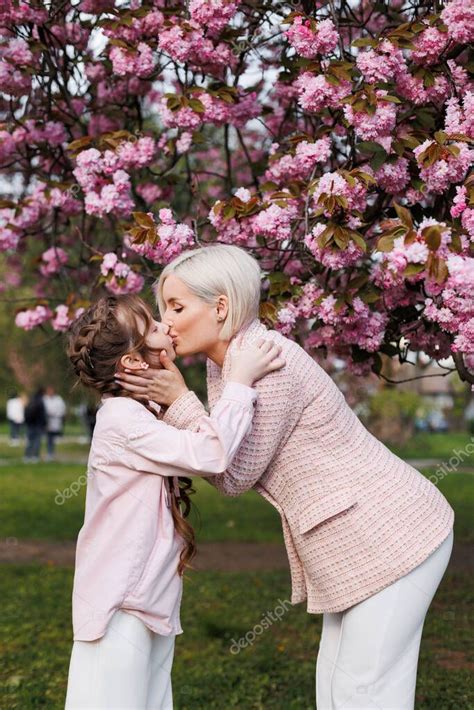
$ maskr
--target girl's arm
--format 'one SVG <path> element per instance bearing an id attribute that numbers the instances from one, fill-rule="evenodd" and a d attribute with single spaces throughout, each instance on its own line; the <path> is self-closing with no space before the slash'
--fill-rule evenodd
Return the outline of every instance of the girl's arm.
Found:
<path id="1" fill-rule="evenodd" d="M 203 408 L 194 425 L 195 431 L 179 430 L 156 418 L 140 404 L 133 402 L 133 423 L 120 431 L 124 435 L 127 460 L 136 470 L 170 476 L 189 475 L 216 475 L 225 471 L 251 426 L 257 394 L 253 388 L 236 382 L 227 382 L 221 397 L 209 416 Z M 117 400 L 115 414 L 123 420 L 123 414 L 129 420 L 130 412 L 128 408 L 133 400 L 122 398 L 121 402 L 123 407 L 127 407 L 127 413 L 121 411 Z M 190 392 L 182 396 L 189 399 Z M 175 404 L 179 408 L 179 400 Z"/>

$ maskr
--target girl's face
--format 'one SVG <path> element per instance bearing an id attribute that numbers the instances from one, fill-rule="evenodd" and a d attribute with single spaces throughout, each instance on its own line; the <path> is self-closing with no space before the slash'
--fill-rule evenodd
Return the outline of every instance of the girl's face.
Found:
<path id="1" fill-rule="evenodd" d="M 134 370 L 144 369 L 148 366 L 159 368 L 162 367 L 159 357 L 161 350 L 165 350 L 169 358 L 174 361 L 176 357 L 172 339 L 169 333 L 169 326 L 152 318 L 151 324 L 146 335 L 146 345 L 155 351 L 148 354 L 146 363 L 139 353 L 128 353 L 121 358 L 121 364 L 123 368 Z M 143 317 L 135 315 L 136 324 L 141 335 L 145 333 L 147 325 Z M 118 319 L 122 320 L 119 312 Z M 123 319 L 124 325 L 128 322 Z"/>
<path id="2" fill-rule="evenodd" d="M 186 356 L 199 353 L 210 353 L 219 341 L 219 334 L 222 324 L 217 318 L 225 318 L 227 311 L 227 296 L 220 296 L 217 304 L 213 305 L 207 303 L 192 293 L 184 283 L 175 274 L 170 274 L 164 281 L 162 294 L 166 309 L 161 321 L 169 326 L 169 334 L 172 339 L 177 356 Z"/>
<path id="3" fill-rule="evenodd" d="M 158 363 L 150 362 L 151 365 L 160 364 L 159 359 L 159 354 L 161 350 L 165 350 L 169 358 L 174 361 L 176 357 L 176 353 L 173 345 L 173 341 L 169 333 L 170 327 L 164 323 L 153 319 L 151 327 L 146 338 L 146 344 L 152 349 L 157 351 L 156 357 Z M 155 355 L 154 353 L 150 355 L 151 359 L 155 360 Z"/>

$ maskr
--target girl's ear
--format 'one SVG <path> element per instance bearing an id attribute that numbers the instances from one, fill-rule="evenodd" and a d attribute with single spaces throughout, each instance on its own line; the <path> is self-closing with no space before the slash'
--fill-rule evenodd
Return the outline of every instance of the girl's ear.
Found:
<path id="1" fill-rule="evenodd" d="M 120 366 L 125 369 L 134 370 L 143 370 L 148 369 L 149 365 L 138 355 L 135 353 L 127 353 L 120 358 Z"/>

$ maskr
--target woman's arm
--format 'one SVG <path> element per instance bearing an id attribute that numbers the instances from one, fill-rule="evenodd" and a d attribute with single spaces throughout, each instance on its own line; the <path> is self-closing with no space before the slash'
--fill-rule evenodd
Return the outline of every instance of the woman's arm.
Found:
<path id="1" fill-rule="evenodd" d="M 242 443 L 236 454 L 223 473 L 212 476 L 208 481 L 226 496 L 237 496 L 253 487 L 269 466 L 281 446 L 285 443 L 301 416 L 307 399 L 301 383 L 301 377 L 297 375 L 301 368 L 299 353 L 285 353 L 286 366 L 281 370 L 270 373 L 253 385 L 259 395 L 251 430 Z M 199 412 L 206 411 L 198 399 L 186 396 L 170 406 L 163 416 L 163 420 L 176 427 L 194 428 L 198 420 Z"/>

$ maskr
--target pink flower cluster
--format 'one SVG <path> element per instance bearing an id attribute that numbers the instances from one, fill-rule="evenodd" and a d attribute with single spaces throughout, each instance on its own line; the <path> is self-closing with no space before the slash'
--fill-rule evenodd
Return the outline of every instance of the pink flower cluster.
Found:
<path id="1" fill-rule="evenodd" d="M 295 80 L 294 85 L 298 93 L 298 102 L 303 109 L 310 112 L 317 112 L 327 107 L 332 108 L 339 108 L 341 99 L 350 94 L 352 89 L 352 83 L 343 79 L 339 84 L 333 84 L 329 82 L 323 74 L 315 76 L 310 72 L 304 72 Z"/>
<path id="2" fill-rule="evenodd" d="M 453 352 L 474 353 L 474 300 L 471 296 L 474 292 L 474 260 L 461 255 L 450 255 L 447 260 L 449 276 L 440 294 L 426 299 L 425 304 L 424 316 L 429 320 L 438 323 L 441 328 L 448 333 L 455 335 L 451 348 Z"/>
<path id="3" fill-rule="evenodd" d="M 441 32 L 437 27 L 428 27 L 417 36 L 414 42 L 415 47 L 411 53 L 411 57 L 416 63 L 428 66 L 437 63 L 441 54 L 444 50 L 449 42 L 449 37 L 446 32 Z"/>
<path id="4" fill-rule="evenodd" d="M 290 202 L 286 207 L 282 207 L 276 204 L 272 204 L 251 218 L 251 222 L 253 233 L 275 238 L 279 241 L 290 238 L 291 234 L 292 220 L 298 217 L 299 212 L 298 207 L 295 203 Z"/>
<path id="5" fill-rule="evenodd" d="M 279 183 L 293 178 L 307 179 L 315 165 L 318 163 L 324 163 L 329 159 L 331 152 L 331 140 L 329 136 L 326 136 L 313 142 L 305 141 L 301 141 L 297 144 L 294 155 L 287 154 L 280 158 L 272 162 L 265 174 L 265 179 Z"/>
<path id="6" fill-rule="evenodd" d="M 14 96 L 18 96 L 29 92 L 31 85 L 31 76 L 22 70 L 27 66 L 34 66 L 35 63 L 33 55 L 29 48 L 28 43 L 24 40 L 19 38 L 9 39 L 9 42 L 0 47 L 0 85 L 2 92 Z"/>
<path id="7" fill-rule="evenodd" d="M 323 20 L 317 23 L 298 15 L 294 19 L 289 30 L 283 33 L 297 53 L 303 57 L 308 58 L 314 58 L 319 54 L 326 54 L 332 51 L 336 46 L 338 42 L 338 35 L 334 23 L 329 19 Z M 315 29 L 311 28 L 313 24 L 317 25 Z"/>
<path id="8" fill-rule="evenodd" d="M 304 241 L 314 258 L 328 268 L 333 269 L 347 268 L 353 266 L 358 263 L 363 255 L 362 249 L 351 240 L 346 249 L 332 248 L 321 248 L 318 243 L 317 239 L 327 226 L 323 223 L 319 223 L 313 227 L 310 234 L 305 236 Z"/>
<path id="9" fill-rule="evenodd" d="M 188 9 L 193 22 L 202 26 L 210 36 L 214 37 L 220 33 L 229 22 L 235 14 L 240 4 L 240 0 L 190 0 Z"/>
<path id="10" fill-rule="evenodd" d="M 20 233 L 11 229 L 6 226 L 0 226 L 0 252 L 11 250 L 15 250 L 17 248 L 20 238 Z"/>
<path id="11" fill-rule="evenodd" d="M 159 49 L 169 55 L 173 60 L 190 64 L 191 66 L 204 67 L 209 73 L 216 72 L 220 75 L 225 67 L 234 68 L 238 59 L 227 43 L 223 42 L 214 43 L 211 39 L 204 36 L 201 25 L 194 20 L 190 20 L 185 26 L 178 23 L 169 28 L 162 29 L 159 35 L 158 42 Z"/>
<path id="12" fill-rule="evenodd" d="M 185 249 L 192 247 L 195 243 L 195 239 L 193 231 L 188 225 L 176 222 L 171 209 L 164 208 L 159 211 L 159 218 L 161 222 L 156 228 L 156 233 L 158 238 L 155 244 L 146 242 L 142 244 L 136 244 L 132 242 L 129 236 L 126 236 L 124 242 L 127 247 L 133 251 L 149 259 L 157 264 L 166 264 Z M 153 218 L 153 213 L 148 213 L 149 216 Z"/>
<path id="13" fill-rule="evenodd" d="M 456 187 L 456 194 L 453 200 L 453 205 L 451 208 L 450 213 L 453 218 L 461 217 L 461 223 L 463 227 L 469 234 L 472 242 L 474 242 L 474 208 L 468 207 L 467 200 L 467 188 L 463 185 Z"/>
<path id="14" fill-rule="evenodd" d="M 61 247 L 51 247 L 42 254 L 41 258 L 40 271 L 43 276 L 48 277 L 55 274 L 60 270 L 61 266 L 67 263 L 68 259 L 67 253 Z"/>
<path id="15" fill-rule="evenodd" d="M 442 104 L 448 97 L 450 93 L 450 88 L 448 80 L 444 75 L 436 74 L 434 77 L 434 82 L 433 86 L 425 87 L 422 78 L 414 75 L 408 69 L 399 72 L 396 78 L 396 91 L 397 95 L 406 99 L 417 105 L 421 105 L 431 103 L 438 105 Z"/>
<path id="16" fill-rule="evenodd" d="M 448 2 L 440 14 L 443 21 L 447 26 L 449 35 L 452 40 L 458 43 L 468 43 L 474 41 L 474 7 L 470 0 L 452 0 L 452 2 Z"/>
<path id="17" fill-rule="evenodd" d="M 54 316 L 51 321 L 51 324 L 54 330 L 60 332 L 66 332 L 74 321 L 83 313 L 85 309 L 81 307 L 74 311 L 68 306 L 62 303 L 55 308 Z"/>
<path id="18" fill-rule="evenodd" d="M 390 194 L 395 194 L 403 192 L 410 181 L 409 162 L 406 158 L 402 157 L 393 162 L 385 162 L 375 173 L 378 186 Z"/>
<path id="19" fill-rule="evenodd" d="M 131 269 L 130 265 L 120 261 L 115 253 L 109 252 L 103 256 L 100 269 L 102 274 L 105 278 L 105 285 L 107 289 L 115 295 L 134 293 L 140 292 L 143 288 L 144 280 L 142 276 Z"/>
<path id="20" fill-rule="evenodd" d="M 123 168 L 138 168 L 146 166 L 153 161 L 156 148 L 153 139 L 145 136 L 133 142 L 126 141 L 120 144 L 115 151 L 107 150 L 103 153 L 94 148 L 82 151 L 76 158 L 76 167 L 73 172 L 79 184 L 85 193 L 85 205 L 87 213 L 99 216 L 116 210 L 119 214 L 128 215 L 132 210 L 134 205 L 130 193 L 131 187 L 130 176 Z"/>
<path id="21" fill-rule="evenodd" d="M 262 110 L 258 102 L 256 92 L 241 93 L 238 98 L 238 102 L 230 104 L 218 97 L 203 91 L 194 93 L 193 98 L 198 99 L 204 107 L 203 113 L 196 111 L 190 106 L 181 107 L 176 112 L 168 108 L 166 96 L 162 98 L 158 107 L 163 124 L 167 127 L 175 127 L 187 130 L 195 130 L 205 123 L 211 123 L 218 126 L 229 124 L 241 128 L 250 120 L 258 116 Z"/>
<path id="22" fill-rule="evenodd" d="M 442 193 L 453 183 L 462 181 L 468 169 L 472 164 L 474 157 L 474 150 L 470 149 L 466 143 L 454 142 L 453 144 L 458 149 L 459 153 L 455 155 L 445 149 L 442 159 L 437 160 L 431 165 L 424 167 L 420 162 L 419 157 L 434 141 L 428 139 L 413 150 L 420 168 L 420 177 L 427 185 L 428 189 L 435 193 Z"/>
<path id="23" fill-rule="evenodd" d="M 387 39 L 383 39 L 376 48 L 372 48 L 359 52 L 356 61 L 357 66 L 367 83 L 381 82 L 392 80 L 397 77 L 399 73 L 406 69 L 406 61 L 401 50 L 394 45 Z"/>
<path id="24" fill-rule="evenodd" d="M 146 78 L 152 73 L 155 67 L 155 62 L 152 49 L 147 43 L 140 42 L 137 47 L 136 51 L 118 46 L 113 46 L 110 51 L 109 55 L 113 66 L 113 72 L 119 76 L 136 76 L 140 78 Z"/>
<path id="25" fill-rule="evenodd" d="M 25 330 L 30 330 L 44 323 L 50 319 L 52 315 L 52 311 L 47 307 L 43 305 L 38 305 L 31 309 L 26 309 L 18 312 L 15 318 L 15 324 L 19 327 Z"/>
<path id="26" fill-rule="evenodd" d="M 325 173 L 319 180 L 313 195 L 313 202 L 315 209 L 319 206 L 318 202 L 322 195 L 333 196 L 341 196 L 347 200 L 347 210 L 358 210 L 363 211 L 367 204 L 367 188 L 360 180 L 356 180 L 355 185 L 352 186 L 338 171 Z M 369 166 L 364 166 L 364 171 L 368 172 L 369 174 L 373 172 Z M 323 214 L 327 217 L 331 217 L 331 212 L 326 210 Z"/>
<path id="27" fill-rule="evenodd" d="M 397 113 L 396 104 L 382 100 L 389 93 L 385 90 L 377 90 L 376 95 L 378 99 L 375 113 L 370 114 L 365 111 L 355 111 L 350 104 L 345 104 L 343 109 L 344 115 L 349 124 L 353 126 L 356 134 L 365 141 L 377 140 L 381 137 L 390 136 L 396 125 Z"/>
<path id="28" fill-rule="evenodd" d="M 474 140 L 474 91 L 468 90 L 464 95 L 462 102 L 462 107 L 460 100 L 455 97 L 448 99 L 445 106 L 446 110 L 445 129 L 449 134 L 454 133 L 462 133 Z"/>

